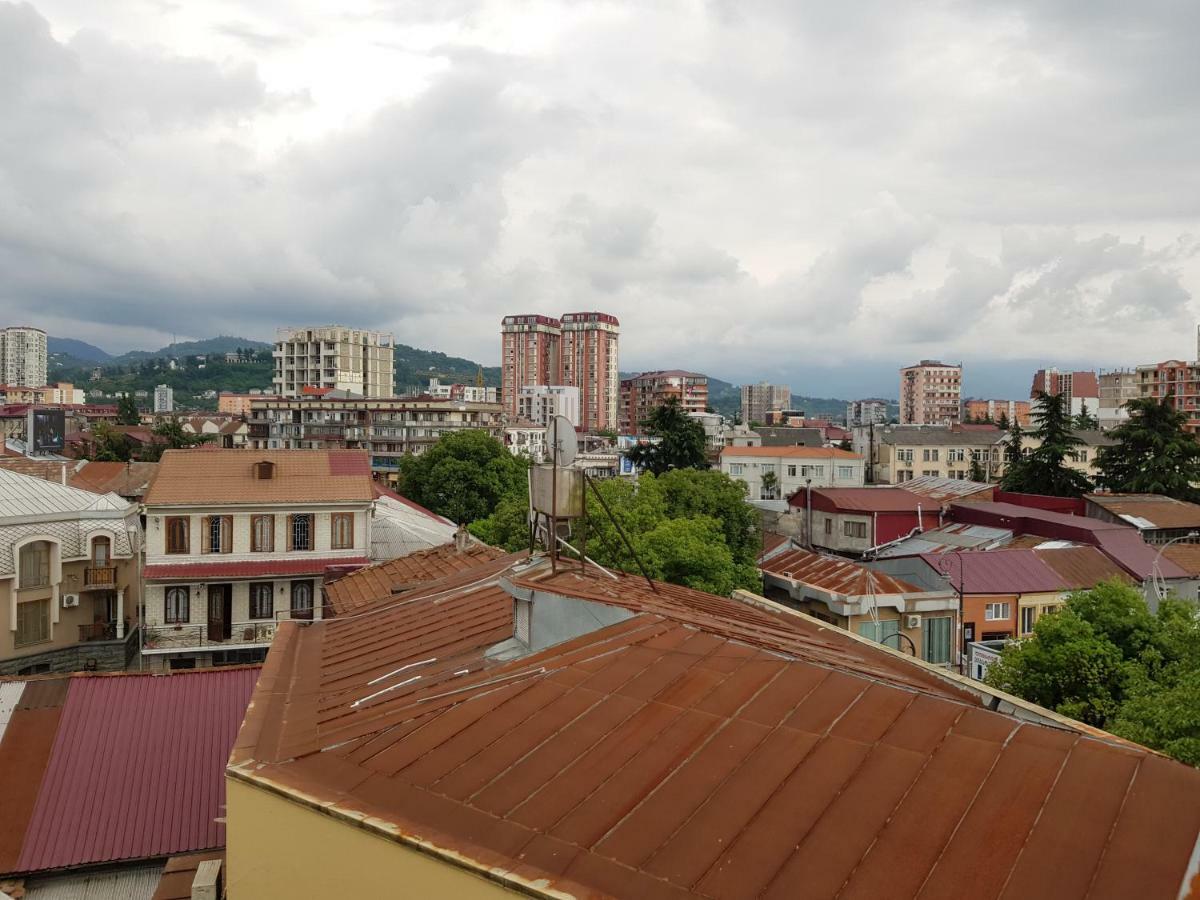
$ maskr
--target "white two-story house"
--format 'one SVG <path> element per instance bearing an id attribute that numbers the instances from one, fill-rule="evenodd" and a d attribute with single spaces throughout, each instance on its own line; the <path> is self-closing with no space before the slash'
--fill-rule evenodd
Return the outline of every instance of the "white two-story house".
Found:
<path id="1" fill-rule="evenodd" d="M 861 487 L 864 482 L 864 460 L 860 455 L 837 448 L 792 446 L 760 447 L 726 447 L 720 453 L 721 472 L 746 483 L 749 500 L 783 500 L 808 487 Z"/>
<path id="2" fill-rule="evenodd" d="M 146 524 L 143 657 L 151 668 L 187 668 L 260 661 L 271 643 L 278 622 L 287 619 L 319 619 L 322 615 L 322 583 L 327 574 L 369 563 L 374 492 L 368 454 L 360 450 L 190 450 L 165 452 L 145 499 Z"/>

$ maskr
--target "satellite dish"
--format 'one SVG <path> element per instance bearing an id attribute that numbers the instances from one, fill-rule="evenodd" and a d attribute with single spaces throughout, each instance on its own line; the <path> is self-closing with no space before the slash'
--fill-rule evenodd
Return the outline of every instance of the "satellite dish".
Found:
<path id="1" fill-rule="evenodd" d="M 567 416 L 557 415 L 550 421 L 549 436 L 552 451 L 554 464 L 561 467 L 571 466 L 576 459 L 578 447 L 576 432 L 573 424 Z"/>

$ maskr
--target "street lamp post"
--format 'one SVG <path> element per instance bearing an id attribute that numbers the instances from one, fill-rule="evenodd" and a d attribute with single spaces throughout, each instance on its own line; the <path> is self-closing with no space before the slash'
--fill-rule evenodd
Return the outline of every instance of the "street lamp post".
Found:
<path id="1" fill-rule="evenodd" d="M 1156 599 L 1159 603 L 1165 598 L 1166 592 L 1165 580 L 1162 574 L 1160 566 L 1161 559 L 1166 549 L 1175 543 L 1186 540 L 1193 540 L 1200 536 L 1200 532 L 1194 530 L 1172 539 L 1163 544 L 1158 551 L 1152 564 L 1150 576 Z"/>
<path id="2" fill-rule="evenodd" d="M 956 627 L 955 655 L 957 659 L 957 666 L 959 673 L 963 675 L 963 628 L 965 575 L 962 557 L 962 550 L 946 553 L 939 558 L 937 567 L 940 573 L 954 586 L 950 562 L 952 558 L 957 558 L 959 579 L 956 591 L 958 598 L 958 611 Z"/>

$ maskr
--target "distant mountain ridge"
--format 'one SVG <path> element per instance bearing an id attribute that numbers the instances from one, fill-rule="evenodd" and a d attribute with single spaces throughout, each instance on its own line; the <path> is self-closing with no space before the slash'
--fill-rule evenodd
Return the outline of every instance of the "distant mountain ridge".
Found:
<path id="1" fill-rule="evenodd" d="M 86 362 L 102 363 L 110 360 L 114 357 L 106 351 L 89 343 L 76 339 L 47 336 L 47 350 L 52 356 L 56 355 Z"/>
<path id="2" fill-rule="evenodd" d="M 193 341 L 175 342 L 155 351 L 134 350 L 110 359 L 115 364 L 126 364 L 149 359 L 214 354 L 222 354 L 244 348 L 255 350 L 272 350 L 274 344 L 242 337 L 220 335 L 216 337 Z"/>

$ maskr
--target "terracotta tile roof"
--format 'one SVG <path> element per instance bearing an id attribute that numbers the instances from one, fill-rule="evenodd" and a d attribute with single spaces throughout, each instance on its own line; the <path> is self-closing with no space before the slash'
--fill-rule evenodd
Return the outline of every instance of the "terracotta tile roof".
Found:
<path id="1" fill-rule="evenodd" d="M 146 565 L 143 571 L 143 577 L 148 580 L 196 579 L 201 578 L 246 578 L 278 576 L 322 575 L 329 567 L 352 566 L 367 566 L 371 562 L 366 556 L 344 557 L 293 557 L 279 559 Z"/>
<path id="2" fill-rule="evenodd" d="M 252 450 L 234 449 L 197 454 L 185 450 L 164 452 L 158 472 L 145 496 L 146 505 L 207 505 L 223 503 L 257 503 L 369 501 L 375 497 L 367 452 L 357 450 Z M 255 478 L 255 464 L 264 461 L 275 463 L 274 476 L 269 479 Z"/>
<path id="3" fill-rule="evenodd" d="M 390 840 L 419 843 L 425 853 L 472 865 L 527 892 L 653 897 L 951 897 L 964 889 L 990 897 L 1176 897 L 1200 832 L 1200 772 L 1085 728 L 1049 727 L 983 708 L 979 698 L 905 659 L 804 618 L 664 584 L 653 593 L 643 580 L 532 569 L 509 573 L 515 591 L 538 591 L 533 605 L 587 600 L 627 608 L 633 617 L 508 663 L 488 662 L 484 648 L 512 635 L 511 599 L 502 581 L 458 573 L 458 583 L 344 619 L 281 628 L 231 759 L 230 777 L 265 783 Z"/>
<path id="4" fill-rule="evenodd" d="M 224 786 L 223 769 L 259 673 L 258 666 L 177 673 L 169 676 L 130 674 L 68 677 L 26 682 L 19 705 L 0 742 L 0 799 L 5 800 L 0 833 L 0 874 L 28 873 L 166 856 L 224 846 Z"/>
<path id="5" fill-rule="evenodd" d="M 818 553 L 799 548 L 795 548 L 778 553 L 760 566 L 764 572 L 845 596 L 863 596 L 872 592 L 876 594 L 911 594 L 924 593 L 925 589 L 855 563 L 841 557 Z"/>
<path id="6" fill-rule="evenodd" d="M 410 590 L 421 583 L 444 577 L 507 556 L 502 550 L 473 541 L 465 551 L 458 551 L 453 543 L 413 553 L 397 559 L 360 569 L 325 586 L 325 598 L 334 615 L 343 615 L 374 604 L 404 590 Z"/>
<path id="7" fill-rule="evenodd" d="M 1037 549 L 1033 551 L 1038 558 L 1052 569 L 1062 579 L 1062 588 L 1072 590 L 1089 589 L 1104 581 L 1117 580 L 1132 583 L 1133 579 L 1122 569 L 1097 548 L 1090 546 L 1080 546 L 1067 548 Z"/>
<path id="8" fill-rule="evenodd" d="M 70 476 L 75 465 L 75 461 L 59 461 L 32 459 L 21 456 L 0 456 L 0 468 L 20 474 L 39 478 L 54 483 L 71 485 Z"/>
<path id="9" fill-rule="evenodd" d="M 100 493 L 112 492 L 124 497 L 142 497 L 158 470 L 158 462 L 113 462 L 93 461 L 83 463 L 69 478 L 68 483 L 72 486 Z"/>
<path id="10" fill-rule="evenodd" d="M 1094 494 L 1085 496 L 1085 500 L 1136 527 L 1147 529 L 1165 529 L 1200 528 L 1200 505 L 1154 494 Z"/>
<path id="11" fill-rule="evenodd" d="M 862 460 L 859 454 L 837 448 L 794 446 L 763 447 L 724 447 L 721 452 L 721 457 L 757 457 L 780 458 L 819 458 L 824 459 L 833 458 Z"/>

